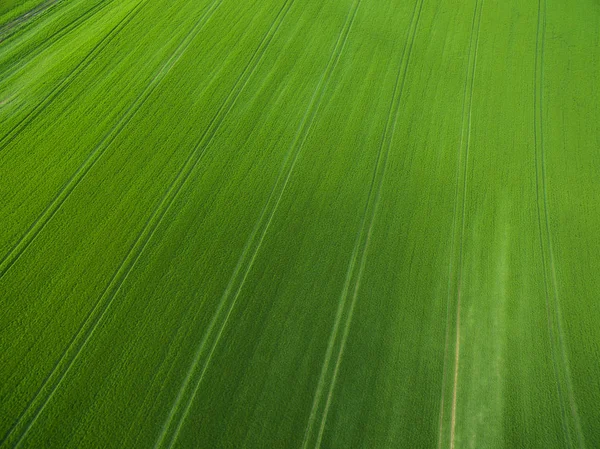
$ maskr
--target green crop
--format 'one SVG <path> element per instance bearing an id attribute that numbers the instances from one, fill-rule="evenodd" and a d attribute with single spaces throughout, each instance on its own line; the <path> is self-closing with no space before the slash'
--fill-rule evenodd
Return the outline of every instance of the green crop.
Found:
<path id="1" fill-rule="evenodd" d="M 434 448 L 600 448 L 600 182 L 600 9 L 597 2 L 407 0 L 196 0 L 27 0 L 0 3 L 0 448 Z"/>

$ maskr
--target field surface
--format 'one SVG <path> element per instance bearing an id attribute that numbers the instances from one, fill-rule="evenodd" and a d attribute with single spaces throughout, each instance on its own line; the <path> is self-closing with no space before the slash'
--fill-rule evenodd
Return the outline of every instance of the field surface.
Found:
<path id="1" fill-rule="evenodd" d="M 0 2 L 0 448 L 218 448 L 600 449 L 600 4 L 597 0 L 329 0 L 12 0 Z"/>

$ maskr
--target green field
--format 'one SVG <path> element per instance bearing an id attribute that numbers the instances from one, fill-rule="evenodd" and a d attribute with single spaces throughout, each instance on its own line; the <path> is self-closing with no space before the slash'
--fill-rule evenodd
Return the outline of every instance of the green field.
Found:
<path id="1" fill-rule="evenodd" d="M 207 448 L 600 449 L 600 3 L 596 0 L 467 0 L 0 0 L 0 448 Z"/>

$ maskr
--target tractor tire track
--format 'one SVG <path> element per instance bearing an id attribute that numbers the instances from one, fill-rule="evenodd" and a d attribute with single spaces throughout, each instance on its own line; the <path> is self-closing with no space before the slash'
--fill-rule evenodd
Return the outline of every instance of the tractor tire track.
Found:
<path id="1" fill-rule="evenodd" d="M 66 35 L 78 29 L 80 26 L 85 24 L 99 13 L 114 3 L 114 0 L 109 0 L 105 2 L 99 2 L 87 10 L 73 21 L 67 24 L 52 34 L 49 38 L 45 39 L 41 45 L 37 46 L 30 52 L 26 56 L 28 60 L 27 61 L 19 60 L 17 64 L 13 64 L 1 71 L 0 72 L 0 77 L 4 80 L 12 76 L 18 71 L 24 68 L 36 57 L 47 49 L 52 47 L 52 45 Z"/>
<path id="2" fill-rule="evenodd" d="M 63 205 L 73 191 L 101 158 L 110 146 L 128 124 L 166 76 L 179 60 L 202 27 L 210 18 L 216 9 L 221 4 L 222 0 L 215 0 L 196 23 L 163 66 L 154 76 L 146 87 L 128 108 L 119 121 L 88 156 L 60 191 L 9 252 L 0 263 L 0 280 L 4 276 L 36 238 Z"/>
<path id="3" fill-rule="evenodd" d="M 67 348 L 24 411 L 2 440 L 0 446 L 15 439 L 14 447 L 18 447 L 20 443 L 50 400 L 79 355 L 82 349 L 94 332 L 99 322 L 104 315 L 113 298 L 107 302 L 106 298 L 110 288 L 107 287 L 100 299 L 86 318 L 70 342 Z M 23 246 L 21 254 L 66 200 L 68 196 L 100 157 L 104 151 L 131 119 L 134 114 L 179 60 L 195 37 L 224 0 L 215 0 L 200 18 L 165 64 L 123 117 L 117 126 L 108 135 L 69 182 L 70 188 L 62 191 L 49 208 L 45 221 L 36 228 L 36 233 L 27 244 Z M 110 287 L 123 267 L 123 263 L 111 280 Z M 134 242 L 129 254 L 136 247 Z M 148 221 L 144 229 L 148 229 Z M 191 155 L 186 162 L 190 161 Z M 20 431 L 21 426 L 25 429 Z M 48 393 L 44 394 L 47 389 Z"/>
<path id="4" fill-rule="evenodd" d="M 85 70 L 98 55 L 119 33 L 124 28 L 128 25 L 131 21 L 140 11 L 143 5 L 150 0 L 140 0 L 92 49 L 62 81 L 56 86 L 29 112 L 3 136 L 0 139 L 0 152 L 4 150 L 24 128 L 42 113 L 72 82 L 81 73 Z"/>
<path id="5" fill-rule="evenodd" d="M 463 270 L 464 246 L 466 223 L 466 218 L 468 182 L 468 168 L 471 140 L 473 100 L 481 26 L 481 18 L 484 4 L 484 0 L 476 0 L 472 23 L 471 36 L 469 47 L 469 58 L 463 98 L 463 109 L 461 139 L 459 150 L 459 171 L 462 163 L 462 176 L 459 172 L 457 179 L 458 183 L 456 191 L 455 211 L 457 212 L 460 197 L 460 222 L 458 248 L 458 258 L 456 266 L 456 302 L 453 374 L 450 433 L 450 449 L 454 449 L 456 444 L 456 433 L 459 367 L 460 357 L 460 345 L 461 337 L 460 328 Z M 442 392 L 440 427 L 440 432 L 438 440 L 438 447 L 442 446 L 443 430 L 444 396 Z M 446 368 L 448 354 L 444 354 L 444 371 Z M 449 332 L 449 323 L 447 323 L 446 336 Z M 443 393 L 446 379 L 443 379 Z M 453 227 L 457 225 L 457 215 Z M 446 342 L 445 350 L 448 350 L 448 342 Z M 459 187 L 462 183 L 462 186 L 459 193 Z M 448 283 L 452 282 L 453 276 Z"/>
<path id="6" fill-rule="evenodd" d="M 234 289 L 236 290 L 230 305 L 209 350 L 195 386 L 184 407 L 170 444 L 166 447 L 171 448 L 175 443 L 199 389 L 203 379 L 237 302 L 247 278 L 253 266 L 290 179 L 298 159 L 315 120 L 324 94 L 327 88 L 331 75 L 335 69 L 347 42 L 361 0 L 356 0 L 348 15 L 327 65 L 308 106 L 293 143 L 285 158 L 284 163 L 268 199 L 239 259 L 233 274 L 227 286 L 209 326 L 196 352 L 192 363 L 180 390 L 162 433 L 155 448 L 163 447 L 168 429 L 180 407 L 186 391 L 191 383 L 212 333 Z M 245 262 L 251 250 L 250 260 Z M 240 273 L 245 265 L 244 273 Z M 235 288 L 236 283 L 240 284 Z"/>
<path id="7" fill-rule="evenodd" d="M 151 392 L 154 391 L 154 387 L 162 384 L 166 378 L 168 378 L 175 369 L 175 364 L 169 364 L 168 360 L 173 359 L 172 355 L 176 355 L 180 348 L 174 348 L 174 342 L 180 345 L 184 342 L 192 338 L 192 329 L 181 327 L 171 335 L 169 346 L 166 356 L 162 358 L 157 368 L 153 373 L 151 382 L 147 386 L 143 401 L 135 418 L 129 426 L 129 430 L 126 434 L 130 437 L 131 444 L 123 443 L 128 447 L 139 438 L 142 426 L 144 411 L 145 409 L 147 413 L 147 405 L 154 402 L 156 398 L 151 396 Z M 191 322 L 195 322 L 198 318 L 201 308 L 196 308 L 196 314 L 193 310 L 195 302 L 191 301 L 187 306 L 185 312 L 180 315 L 193 317 Z M 215 197 L 213 197 L 210 202 L 205 205 L 206 210 L 211 210 L 216 202 Z M 134 429 L 138 429 L 136 433 L 134 437 Z"/>
<path id="8" fill-rule="evenodd" d="M 321 404 L 327 376 L 333 353 L 349 294 L 352 281 L 356 276 L 352 290 L 352 296 L 344 325 L 341 340 L 328 390 L 314 447 L 318 448 L 321 446 L 327 419 L 339 370 L 345 349 L 354 312 L 365 268 L 374 225 L 380 203 L 380 199 L 388 163 L 390 150 L 394 137 L 400 109 L 400 101 L 403 95 L 410 61 L 423 6 L 423 0 L 418 0 L 414 6 L 411 19 L 393 92 L 387 119 L 378 153 L 360 228 L 357 237 L 348 268 L 335 319 L 316 391 L 303 442 L 303 449 L 307 449 L 312 442 L 315 423 Z M 358 271 L 355 277 L 355 270 L 358 263 Z"/>
<path id="9" fill-rule="evenodd" d="M 31 23 L 31 21 L 51 8 L 59 4 L 64 0 L 47 0 L 13 20 L 1 26 L 0 27 L 0 44 L 9 37 L 11 32 L 16 32 L 22 27 Z"/>
<path id="10" fill-rule="evenodd" d="M 538 216 L 538 232 L 539 232 L 548 328 L 551 344 L 552 358 L 558 397 L 561 409 L 561 421 L 566 447 L 571 448 L 585 449 L 586 445 L 577 408 L 572 382 L 569 362 L 562 323 L 556 274 L 556 268 L 550 228 L 546 170 L 543 116 L 544 98 L 543 94 L 545 41 L 546 37 L 546 0 L 538 0 L 538 7 L 534 85 L 534 130 L 536 182 L 536 200 Z"/>
<path id="11" fill-rule="evenodd" d="M 183 185 L 202 157 L 204 153 L 211 143 L 214 136 L 235 104 L 248 83 L 252 75 L 262 60 L 272 40 L 279 29 L 284 18 L 295 0 L 286 0 L 273 23 L 254 52 L 243 72 L 238 78 L 231 91 L 219 110 L 203 136 L 195 147 L 195 152 L 202 148 L 202 152 L 199 156 L 186 172 L 185 178 L 177 190 L 172 197 L 170 202 L 160 219 L 161 221 Z M 136 259 L 131 265 L 125 277 L 121 282 L 122 284 L 135 264 Z M 154 233 L 159 223 L 157 223 L 151 234 L 146 241 L 146 244 Z M 165 437 L 161 435 L 159 441 Z M 141 255 L 142 248 L 137 257 Z M 163 433 L 167 431 L 163 428 Z"/>
<path id="12" fill-rule="evenodd" d="M 16 440 L 12 447 L 18 447 L 27 433 L 50 401 L 90 340 L 109 309 L 116 295 L 143 252 L 193 170 L 201 159 L 219 127 L 232 108 L 266 50 L 266 46 L 262 45 L 267 40 L 265 36 L 232 89 L 213 118 L 209 126 L 192 150 L 135 241 L 131 246 L 125 258 L 116 270 L 103 293 L 74 336 L 63 354 L 19 419 L 14 425 L 0 445 Z M 212 5 L 212 9 L 203 15 L 203 19 L 215 10 L 222 0 L 215 0 Z"/>

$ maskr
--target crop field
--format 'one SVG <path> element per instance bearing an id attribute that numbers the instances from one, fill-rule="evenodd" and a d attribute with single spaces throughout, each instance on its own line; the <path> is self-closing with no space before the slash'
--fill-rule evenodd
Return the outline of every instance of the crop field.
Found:
<path id="1" fill-rule="evenodd" d="M 600 3 L 596 0 L 169 0 L 4 0 L 0 2 L 0 448 L 64 449 L 101 448 L 269 448 L 600 449 Z"/>

